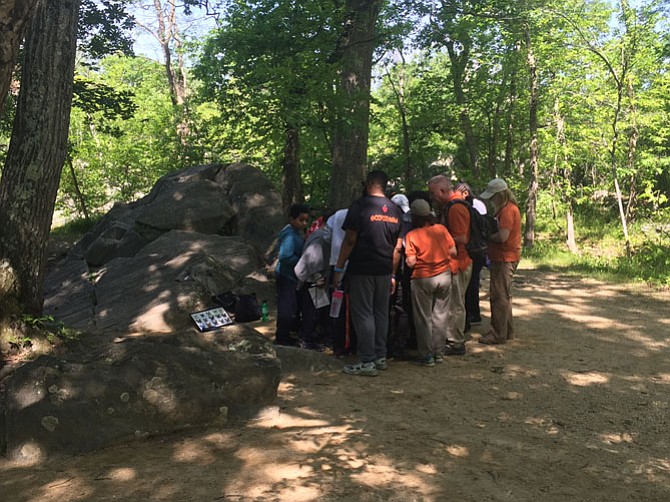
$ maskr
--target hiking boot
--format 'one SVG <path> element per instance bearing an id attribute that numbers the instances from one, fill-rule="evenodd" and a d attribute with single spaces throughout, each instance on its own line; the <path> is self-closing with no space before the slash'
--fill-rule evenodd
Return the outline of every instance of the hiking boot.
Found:
<path id="1" fill-rule="evenodd" d="M 387 370 L 388 368 L 388 364 L 386 358 L 380 358 L 376 360 L 375 359 L 374 364 L 376 369 L 379 370 Z"/>
<path id="2" fill-rule="evenodd" d="M 465 344 L 446 344 L 444 351 L 444 355 L 449 356 L 460 356 L 465 355 L 466 351 Z"/>
<path id="3" fill-rule="evenodd" d="M 435 365 L 435 361 L 432 355 L 429 355 L 422 357 L 415 360 L 414 363 L 418 365 L 427 367 L 431 367 Z"/>
<path id="4" fill-rule="evenodd" d="M 364 363 L 360 362 L 360 363 L 349 365 L 345 365 L 342 371 L 349 375 L 372 376 L 377 376 L 377 369 L 374 362 L 370 362 Z"/>

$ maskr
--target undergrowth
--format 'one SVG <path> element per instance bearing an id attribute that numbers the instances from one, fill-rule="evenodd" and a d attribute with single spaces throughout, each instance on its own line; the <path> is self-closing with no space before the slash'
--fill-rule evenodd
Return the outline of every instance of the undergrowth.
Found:
<path id="1" fill-rule="evenodd" d="M 640 217 L 629 223 L 630 257 L 627 253 L 622 227 L 617 215 L 602 209 L 581 207 L 575 213 L 575 235 L 578 251 L 575 255 L 568 250 L 566 243 L 564 212 L 561 217 L 554 218 L 550 210 L 538 215 L 538 224 L 535 244 L 531 250 L 524 249 L 524 258 L 532 262 L 535 267 L 541 269 L 560 270 L 564 272 L 590 276 L 617 282 L 642 282 L 655 287 L 670 288 L 670 209 L 660 210 L 644 218 Z"/>

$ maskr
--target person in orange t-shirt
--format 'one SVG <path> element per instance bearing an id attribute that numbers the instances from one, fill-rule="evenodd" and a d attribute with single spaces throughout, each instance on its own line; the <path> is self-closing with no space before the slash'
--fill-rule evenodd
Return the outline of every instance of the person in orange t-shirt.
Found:
<path id="1" fill-rule="evenodd" d="M 451 290 L 451 258 L 456 256 L 456 245 L 448 230 L 442 225 L 436 224 L 428 202 L 422 199 L 416 199 L 410 207 L 413 228 L 405 237 L 406 264 L 413 269 L 411 280 L 411 292 L 414 320 L 416 331 L 418 358 L 416 362 L 424 366 L 433 366 L 435 362 L 442 362 L 448 321 Z"/>
<path id="2" fill-rule="evenodd" d="M 470 279 L 472 271 L 472 261 L 465 247 L 470 237 L 470 216 L 469 209 L 462 203 L 449 204 L 455 200 L 462 199 L 462 195 L 454 190 L 451 181 L 445 175 L 437 175 L 428 182 L 429 192 L 439 211 L 438 221 L 446 227 L 456 243 L 457 255 L 451 265 L 452 277 L 451 294 L 446 344 L 444 354 L 450 356 L 462 356 L 466 352 L 464 331 L 466 318 L 465 301 L 465 295 Z"/>
<path id="3" fill-rule="evenodd" d="M 505 181 L 501 179 L 494 179 L 489 182 L 485 191 L 479 197 L 490 200 L 497 220 L 499 229 L 497 233 L 492 235 L 489 244 L 488 251 L 491 262 L 490 273 L 490 294 L 491 324 L 489 333 L 479 339 L 479 343 L 490 345 L 503 344 L 514 338 L 512 295 L 511 289 L 514 275 L 521 257 L 521 218 L 519 209 L 515 198 Z"/>

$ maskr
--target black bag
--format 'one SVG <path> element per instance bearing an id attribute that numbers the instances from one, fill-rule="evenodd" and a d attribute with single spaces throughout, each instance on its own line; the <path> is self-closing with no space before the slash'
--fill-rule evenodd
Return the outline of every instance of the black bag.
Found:
<path id="1" fill-rule="evenodd" d="M 458 203 L 464 204 L 468 209 L 470 216 L 470 237 L 468 242 L 465 247 L 471 259 L 475 261 L 485 261 L 487 256 L 488 247 L 488 243 L 492 234 L 498 233 L 498 226 L 497 221 L 494 217 L 487 215 L 483 215 L 476 210 L 468 201 L 461 199 L 454 199 L 447 204 L 445 211 L 447 226 L 449 229 L 448 220 L 449 210 L 453 204 Z"/>
<path id="2" fill-rule="evenodd" d="M 229 313 L 234 313 L 235 322 L 249 322 L 261 319 L 261 308 L 259 303 L 255 294 L 243 295 L 237 295 L 231 292 L 226 292 L 221 294 L 217 295 L 212 298 L 217 304 L 221 306 Z"/>

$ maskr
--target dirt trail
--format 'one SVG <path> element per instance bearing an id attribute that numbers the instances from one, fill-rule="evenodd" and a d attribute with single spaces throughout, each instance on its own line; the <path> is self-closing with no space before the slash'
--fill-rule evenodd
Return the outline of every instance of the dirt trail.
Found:
<path id="1" fill-rule="evenodd" d="M 286 374 L 279 389 L 278 410 L 245 424 L 232 423 L 225 428 L 189 431 L 36 466 L 18 466 L 0 462 L 0 500 L 40 502 L 95 501 L 399 501 L 670 501 L 670 294 L 523 269 L 516 279 L 515 304 L 518 339 L 504 346 L 488 347 L 470 341 L 467 355 L 429 369 L 398 361 L 376 378 L 352 377 L 336 372 Z"/>

